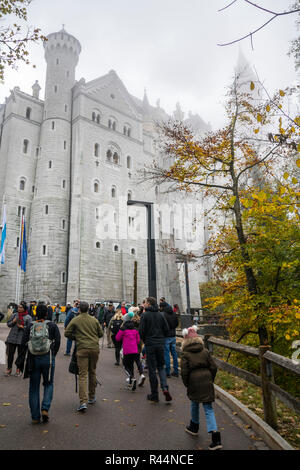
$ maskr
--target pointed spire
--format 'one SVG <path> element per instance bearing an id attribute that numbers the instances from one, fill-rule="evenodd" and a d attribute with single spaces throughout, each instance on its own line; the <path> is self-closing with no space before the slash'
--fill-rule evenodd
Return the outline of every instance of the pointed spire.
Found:
<path id="1" fill-rule="evenodd" d="M 179 121 L 183 121 L 184 117 L 184 113 L 181 108 L 181 106 L 179 102 L 177 102 L 176 105 L 176 109 L 173 113 L 173 116 L 175 120 Z"/>
<path id="2" fill-rule="evenodd" d="M 146 88 L 144 88 L 143 106 L 143 110 L 144 114 L 150 114 L 150 106 L 147 95 Z"/>

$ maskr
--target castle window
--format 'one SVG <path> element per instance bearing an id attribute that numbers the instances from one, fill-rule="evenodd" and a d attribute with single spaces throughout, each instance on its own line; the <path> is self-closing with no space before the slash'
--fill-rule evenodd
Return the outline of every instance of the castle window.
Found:
<path id="1" fill-rule="evenodd" d="M 100 209 L 96 208 L 95 213 L 96 220 L 99 220 L 99 210 Z"/>
<path id="2" fill-rule="evenodd" d="M 59 59 L 56 59 L 56 65 L 59 65 Z"/>
<path id="3" fill-rule="evenodd" d="M 28 153 L 29 147 L 29 141 L 26 139 L 24 139 L 23 144 L 23 153 L 26 154 Z"/>
<path id="4" fill-rule="evenodd" d="M 66 150 L 67 146 L 67 142 L 65 140 L 64 142 L 64 150 Z"/>
<path id="5" fill-rule="evenodd" d="M 135 255 L 136 253 L 136 251 L 133 247 L 131 250 L 131 255 Z"/>
<path id="6" fill-rule="evenodd" d="M 159 189 L 158 191 L 158 186 L 156 186 L 155 189 L 155 196 L 158 197 Z"/>
<path id="7" fill-rule="evenodd" d="M 63 272 L 61 274 L 61 283 L 64 284 L 66 283 L 66 274 L 67 273 Z"/>
<path id="8" fill-rule="evenodd" d="M 119 156 L 117 152 L 114 152 L 113 157 L 113 161 L 115 164 L 119 164 Z"/>
<path id="9" fill-rule="evenodd" d="M 126 135 L 127 133 L 127 128 L 125 125 L 123 128 L 123 134 Z"/>
<path id="10" fill-rule="evenodd" d="M 130 156 L 127 156 L 127 169 L 131 169 L 131 163 L 132 161 Z"/>
<path id="11" fill-rule="evenodd" d="M 100 146 L 97 142 L 94 146 L 94 155 L 95 157 L 99 157 L 99 152 Z"/>
<path id="12" fill-rule="evenodd" d="M 31 118 L 31 111 L 32 111 L 30 107 L 27 107 L 26 112 L 26 118 L 29 119 Z"/>
<path id="13" fill-rule="evenodd" d="M 56 129 L 55 128 L 55 123 L 56 122 L 52 121 L 51 126 L 52 130 Z"/>
<path id="14" fill-rule="evenodd" d="M 99 183 L 100 182 L 96 181 L 94 183 L 94 193 L 99 193 Z"/>
<path id="15" fill-rule="evenodd" d="M 48 205 L 46 205 L 45 208 L 45 213 L 47 216 L 49 211 L 48 210 Z"/>
<path id="16" fill-rule="evenodd" d="M 94 111 L 92 114 L 92 121 L 95 121 L 96 117 L 96 113 Z"/>
<path id="17" fill-rule="evenodd" d="M 36 155 L 38 158 L 39 153 L 39 149 L 37 146 L 36 151 Z"/>
<path id="18" fill-rule="evenodd" d="M 97 123 L 100 124 L 100 120 L 101 118 L 99 113 L 97 116 Z"/>
<path id="19" fill-rule="evenodd" d="M 62 180 L 62 189 L 65 189 L 66 187 L 66 180 Z"/>
<path id="20" fill-rule="evenodd" d="M 48 168 L 51 169 L 52 167 L 52 161 L 49 161 L 48 164 Z"/>
<path id="21" fill-rule="evenodd" d="M 118 245 L 114 245 L 114 252 L 119 252 L 119 246 Z"/>
<path id="22" fill-rule="evenodd" d="M 111 161 L 112 155 L 112 151 L 109 149 L 106 154 L 107 160 L 110 161 Z"/>
<path id="23" fill-rule="evenodd" d="M 19 246 L 20 239 L 21 238 L 17 237 L 16 247 L 18 248 Z"/>
<path id="24" fill-rule="evenodd" d="M 66 104 L 65 106 L 65 112 L 69 111 L 68 110 L 68 106 Z"/>
<path id="25" fill-rule="evenodd" d="M 112 129 L 115 130 L 116 130 L 116 122 L 114 121 L 112 125 Z"/>
<path id="26" fill-rule="evenodd" d="M 62 218 L 61 225 L 62 230 L 65 230 L 66 226 L 66 221 L 67 220 L 63 219 Z"/>
<path id="27" fill-rule="evenodd" d="M 42 245 L 42 255 L 45 256 L 47 255 L 47 246 L 46 245 Z"/>
<path id="28" fill-rule="evenodd" d="M 19 188 L 22 192 L 23 191 L 25 190 L 26 180 L 23 178 L 20 179 Z"/>
<path id="29" fill-rule="evenodd" d="M 127 136 L 130 137 L 131 137 L 131 130 L 129 127 L 127 130 Z"/>
<path id="30" fill-rule="evenodd" d="M 116 198 L 117 192 L 116 188 L 114 185 L 111 190 L 111 196 L 112 198 Z"/>
<path id="31" fill-rule="evenodd" d="M 115 130 L 116 130 L 117 123 L 115 118 L 111 117 L 110 119 L 109 117 L 108 126 L 109 128 Z"/>
<path id="32" fill-rule="evenodd" d="M 96 248 L 99 249 L 101 248 L 101 245 L 99 241 L 97 241 L 96 244 Z"/>
<path id="33" fill-rule="evenodd" d="M 33 194 L 35 190 L 35 186 L 32 186 L 32 192 Z"/>
<path id="34" fill-rule="evenodd" d="M 132 192 L 130 191 L 128 191 L 127 195 L 127 199 L 128 201 L 132 200 Z"/>
<path id="35" fill-rule="evenodd" d="M 54 88 L 54 92 L 57 93 L 58 89 L 57 85 L 55 85 Z"/>
<path id="36" fill-rule="evenodd" d="M 128 219 L 128 223 L 129 227 L 134 227 L 134 218 L 133 217 L 129 217 Z"/>

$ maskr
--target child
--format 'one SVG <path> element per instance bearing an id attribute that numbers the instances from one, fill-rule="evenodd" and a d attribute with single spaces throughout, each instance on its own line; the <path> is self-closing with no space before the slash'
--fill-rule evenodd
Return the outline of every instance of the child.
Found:
<path id="1" fill-rule="evenodd" d="M 218 432 L 212 403 L 215 399 L 213 383 L 217 372 L 217 368 L 208 350 L 204 348 L 203 340 L 197 335 L 197 326 L 195 325 L 182 331 L 183 336 L 181 364 L 181 374 L 184 385 L 187 387 L 187 393 L 188 397 L 191 401 L 191 418 L 190 425 L 185 428 L 185 431 L 193 435 L 197 435 L 199 428 L 199 404 L 202 402 L 206 418 L 207 432 L 212 434 L 212 441 L 209 446 L 209 450 L 222 449 L 220 432 Z"/>
<path id="2" fill-rule="evenodd" d="M 129 389 L 135 392 L 136 388 L 136 380 L 134 377 L 134 363 L 138 358 L 139 354 L 138 351 L 138 347 L 140 340 L 139 332 L 135 329 L 134 324 L 132 320 L 134 314 L 131 312 L 124 316 L 124 321 L 120 329 L 115 337 L 116 341 L 122 341 L 123 353 L 123 365 L 126 372 L 128 376 Z"/>

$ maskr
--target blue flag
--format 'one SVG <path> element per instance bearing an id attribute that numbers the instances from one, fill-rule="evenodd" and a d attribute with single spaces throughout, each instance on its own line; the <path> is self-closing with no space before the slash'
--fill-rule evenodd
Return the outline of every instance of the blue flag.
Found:
<path id="1" fill-rule="evenodd" d="M 21 238 L 20 254 L 19 259 L 19 265 L 24 272 L 26 272 L 27 252 L 26 232 L 26 230 L 25 217 L 24 219 L 22 215 L 22 219 Z"/>
<path id="2" fill-rule="evenodd" d="M 4 204 L 3 209 L 3 215 L 2 228 L 1 239 L 0 254 L 0 258 L 1 264 L 4 264 L 5 260 L 5 249 L 6 231 L 6 207 Z"/>

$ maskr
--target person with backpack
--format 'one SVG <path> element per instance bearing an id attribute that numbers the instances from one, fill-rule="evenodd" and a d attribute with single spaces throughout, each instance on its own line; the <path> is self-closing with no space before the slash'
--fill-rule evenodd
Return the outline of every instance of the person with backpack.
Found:
<path id="1" fill-rule="evenodd" d="M 115 314 L 110 321 L 108 327 L 111 333 L 111 338 L 115 348 L 115 358 L 116 360 L 115 365 L 118 366 L 120 365 L 120 352 L 122 347 L 122 343 L 116 340 L 116 336 L 123 322 L 123 317 L 122 313 L 120 309 L 117 309 Z"/>
<path id="2" fill-rule="evenodd" d="M 123 323 L 119 331 L 116 336 L 116 340 L 122 342 L 123 352 L 123 364 L 125 371 L 127 375 L 128 389 L 135 391 L 136 389 L 136 380 L 134 376 L 134 363 L 137 359 L 139 355 L 138 347 L 140 340 L 139 332 L 136 330 L 132 321 L 134 315 L 131 311 L 123 317 Z"/>
<path id="3" fill-rule="evenodd" d="M 193 326 L 183 330 L 182 333 L 183 337 L 181 363 L 181 374 L 183 382 L 187 390 L 187 395 L 191 402 L 191 419 L 190 424 L 186 426 L 185 431 L 194 436 L 198 434 L 199 428 L 199 407 L 202 402 L 206 419 L 207 432 L 212 434 L 212 441 L 209 446 L 209 450 L 216 450 L 222 448 L 221 441 L 221 436 L 217 429 L 216 421 L 212 403 L 215 399 L 214 386 L 214 381 L 217 371 L 217 367 L 209 352 L 204 346 L 203 340 L 197 333 L 197 325 Z"/>
<path id="4" fill-rule="evenodd" d="M 47 424 L 49 417 L 49 412 L 53 398 L 54 384 L 55 358 L 60 347 L 61 337 L 57 324 L 46 319 L 48 314 L 48 310 L 46 304 L 39 304 L 36 309 L 36 320 L 31 325 L 26 327 L 22 340 L 22 345 L 27 346 L 28 350 L 24 374 L 24 378 L 29 378 L 29 405 L 31 412 L 32 424 L 38 424 L 42 421 Z M 40 406 L 40 386 L 41 376 L 43 379 L 43 385 L 44 389 L 42 402 Z"/>
<path id="5" fill-rule="evenodd" d="M 64 335 L 68 338 L 76 341 L 77 352 L 76 353 L 79 372 L 79 395 L 80 403 L 77 409 L 80 412 L 85 412 L 87 409 L 87 404 L 92 405 L 96 403 L 96 399 L 95 395 L 97 382 L 96 369 L 99 356 L 99 338 L 103 337 L 103 332 L 97 319 L 88 314 L 89 303 L 80 300 L 79 307 L 79 314 L 70 322 L 65 331 Z"/>

